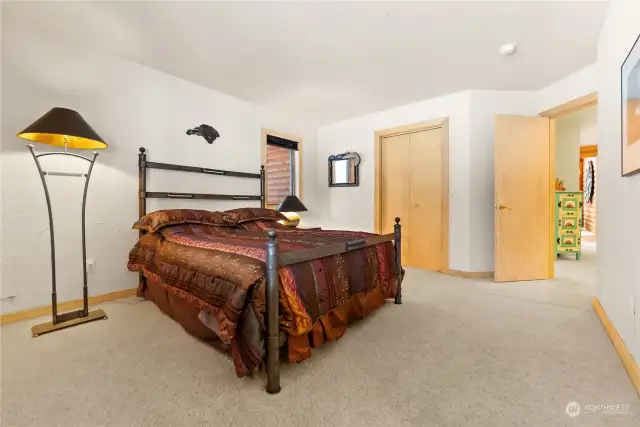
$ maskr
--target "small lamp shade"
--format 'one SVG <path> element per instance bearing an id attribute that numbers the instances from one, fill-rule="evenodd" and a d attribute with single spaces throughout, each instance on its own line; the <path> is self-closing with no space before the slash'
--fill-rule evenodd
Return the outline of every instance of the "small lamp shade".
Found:
<path id="1" fill-rule="evenodd" d="M 18 134 L 19 137 L 30 141 L 57 146 L 64 147 L 66 142 L 67 148 L 84 149 L 99 149 L 106 148 L 107 144 L 103 140 L 91 127 L 83 118 L 79 113 L 73 110 L 59 107 L 53 108 Z"/>
<path id="2" fill-rule="evenodd" d="M 296 213 L 308 210 L 300 200 L 299 198 L 293 195 L 290 195 L 285 198 L 276 209 L 277 211 L 282 213 L 287 219 L 278 221 L 279 223 L 289 227 L 296 227 L 300 222 L 300 216 Z"/>
<path id="3" fill-rule="evenodd" d="M 297 196 L 291 195 L 286 197 L 276 209 L 279 212 L 303 212 L 308 210 L 300 200 Z"/>

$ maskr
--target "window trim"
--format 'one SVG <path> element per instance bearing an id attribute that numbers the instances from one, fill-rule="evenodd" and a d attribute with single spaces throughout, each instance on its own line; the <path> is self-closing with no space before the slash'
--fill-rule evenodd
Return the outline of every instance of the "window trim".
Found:
<path id="1" fill-rule="evenodd" d="M 265 165 L 265 204 L 267 208 L 276 208 L 276 205 L 267 205 L 266 202 L 268 198 L 267 172 L 266 168 L 267 162 L 267 135 L 270 135 L 298 142 L 298 153 L 297 157 L 298 159 L 294 173 L 297 179 L 296 188 L 296 195 L 302 202 L 303 200 L 303 139 L 300 137 L 266 128 L 261 128 L 261 153 L 262 164 Z"/>

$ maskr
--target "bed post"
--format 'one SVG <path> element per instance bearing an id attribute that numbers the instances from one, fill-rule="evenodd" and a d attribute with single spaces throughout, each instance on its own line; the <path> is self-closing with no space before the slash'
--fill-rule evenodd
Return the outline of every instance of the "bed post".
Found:
<path id="1" fill-rule="evenodd" d="M 268 239 L 266 261 L 267 276 L 266 291 L 267 350 L 266 356 L 266 363 L 267 383 L 266 388 L 268 393 L 273 394 L 279 393 L 281 389 L 280 385 L 279 362 L 280 341 L 279 336 L 279 286 L 278 241 L 276 240 L 277 232 L 273 229 L 269 229 L 267 232 Z"/>
<path id="2" fill-rule="evenodd" d="M 138 163 L 139 175 L 138 209 L 138 217 L 142 218 L 146 213 L 146 156 L 144 147 L 140 147 L 138 155 L 139 159 Z M 146 279 L 141 270 L 139 273 L 139 286 L 138 284 L 139 291 L 146 286 Z M 141 238 L 144 233 L 141 229 L 138 233 Z"/>
<path id="3" fill-rule="evenodd" d="M 395 220 L 394 231 L 394 237 L 395 259 L 396 263 L 397 285 L 397 291 L 395 299 L 395 304 L 402 304 L 402 286 L 401 286 L 403 275 L 402 275 L 401 252 L 401 231 L 400 218 L 396 216 Z"/>
<path id="4" fill-rule="evenodd" d="M 261 208 L 266 208 L 265 186 L 266 181 L 265 178 L 265 169 L 264 165 L 261 165 L 260 176 L 260 188 L 261 204 Z"/>
<path id="5" fill-rule="evenodd" d="M 145 151 L 147 150 L 143 147 L 140 147 L 138 156 L 139 158 L 138 166 L 139 170 L 139 182 L 138 205 L 138 215 L 141 219 L 146 213 L 146 156 Z M 139 233 L 142 235 L 142 232 Z"/>

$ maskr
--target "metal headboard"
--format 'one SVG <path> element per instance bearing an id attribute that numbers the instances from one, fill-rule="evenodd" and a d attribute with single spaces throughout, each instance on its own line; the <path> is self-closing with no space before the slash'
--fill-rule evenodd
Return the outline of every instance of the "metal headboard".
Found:
<path id="1" fill-rule="evenodd" d="M 182 199 L 232 200 L 253 200 L 260 201 L 261 207 L 265 207 L 265 172 L 264 165 L 261 165 L 260 173 L 249 173 L 206 168 L 154 162 L 147 161 L 146 149 L 141 147 L 138 154 L 139 180 L 139 184 L 138 205 L 140 218 L 146 215 L 146 199 L 151 198 Z M 200 173 L 212 175 L 235 177 L 256 179 L 260 179 L 260 195 L 238 195 L 195 193 L 167 192 L 153 192 L 147 191 L 146 185 L 147 169 L 158 169 Z"/>

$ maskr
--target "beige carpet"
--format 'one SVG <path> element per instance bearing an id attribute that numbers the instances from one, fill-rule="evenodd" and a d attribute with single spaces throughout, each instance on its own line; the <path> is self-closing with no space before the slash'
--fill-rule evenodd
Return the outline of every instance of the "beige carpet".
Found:
<path id="1" fill-rule="evenodd" d="M 274 397 L 263 392 L 263 378 L 237 380 L 230 359 L 187 335 L 178 325 L 160 313 L 153 304 L 132 299 L 102 305 L 110 319 L 31 339 L 29 329 L 36 320 L 2 327 L 2 426 L 290 426 L 301 427 L 324 426 L 488 426 L 581 426 L 640 426 L 640 401 L 591 306 L 592 286 L 564 276 L 555 281 L 499 284 L 486 280 L 463 279 L 409 269 L 405 283 L 405 305 L 388 304 L 370 318 L 352 327 L 340 341 L 322 347 L 310 361 L 282 368 L 282 392 Z M 583 413 L 572 419 L 565 412 L 566 405 L 573 401 L 583 405 L 630 405 L 623 413 Z M 578 263 L 562 259 L 564 271 L 579 267 Z"/>

